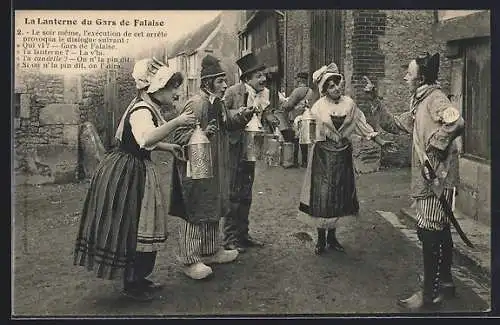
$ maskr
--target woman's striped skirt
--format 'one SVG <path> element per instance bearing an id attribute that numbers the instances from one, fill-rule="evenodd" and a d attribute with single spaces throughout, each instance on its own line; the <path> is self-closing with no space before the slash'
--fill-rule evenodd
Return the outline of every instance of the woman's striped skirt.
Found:
<path id="1" fill-rule="evenodd" d="M 74 256 L 74 265 L 86 266 L 89 271 L 94 270 L 98 278 L 114 279 L 117 274 L 121 275 L 124 268 L 132 266 L 138 246 L 138 231 L 140 227 L 139 219 L 144 208 L 143 199 L 149 174 L 146 161 L 123 151 L 117 150 L 110 153 L 104 158 L 95 173 L 85 199 L 76 241 Z M 127 272 L 127 276 L 133 279 L 133 272 Z M 157 193 L 154 189 L 148 192 Z M 161 240 L 165 241 L 166 233 Z"/>

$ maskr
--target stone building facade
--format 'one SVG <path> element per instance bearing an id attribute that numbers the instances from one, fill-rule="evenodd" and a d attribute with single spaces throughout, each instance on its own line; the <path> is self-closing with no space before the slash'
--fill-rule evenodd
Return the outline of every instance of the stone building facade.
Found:
<path id="1" fill-rule="evenodd" d="M 467 215 L 484 223 L 490 224 L 491 184 L 491 101 L 491 58 L 490 11 L 486 10 L 340 10 L 340 38 L 341 50 L 336 58 L 332 55 L 312 66 L 317 57 L 313 50 L 314 31 L 311 12 L 302 10 L 286 11 L 285 28 L 285 77 L 287 94 L 293 89 L 294 78 L 297 72 L 306 71 L 312 72 L 318 66 L 336 60 L 346 78 L 346 93 L 354 99 L 370 121 L 370 110 L 369 103 L 363 91 L 364 84 L 362 77 L 366 75 L 376 84 L 384 106 L 394 113 L 407 111 L 409 103 L 409 94 L 403 80 L 408 62 L 417 55 L 425 51 L 432 53 L 437 52 L 441 53 L 439 82 L 456 107 L 460 108 L 466 122 L 460 165 L 461 183 L 457 198 L 457 208 Z M 400 150 L 394 154 L 380 154 L 381 166 L 410 166 L 411 145 L 409 136 L 394 136 L 383 134 L 387 138 L 391 138 L 399 144 Z M 369 165 L 376 167 L 376 152 L 369 146 L 364 150 Z"/>
<path id="2" fill-rule="evenodd" d="M 134 60 L 130 60 L 116 70 L 100 70 L 92 73 L 68 75 L 60 74 L 48 74 L 36 71 L 17 71 L 15 80 L 12 127 L 13 155 L 13 170 L 17 184 L 35 184 L 72 182 L 91 176 L 92 170 L 85 166 L 88 157 L 102 157 L 103 151 L 115 146 L 114 133 L 121 117 L 131 100 L 137 93 L 134 80 L 131 76 Z M 82 144 L 81 134 L 84 129 L 85 133 L 83 141 L 87 141 L 91 137 L 93 143 Z M 84 151 L 92 147 L 90 151 Z"/>
<path id="3" fill-rule="evenodd" d="M 200 81 L 201 63 L 204 57 L 208 54 L 215 56 L 219 59 L 222 67 L 226 73 L 229 86 L 238 82 L 238 68 L 235 62 L 239 58 L 238 53 L 238 38 L 237 33 L 240 17 L 239 11 L 229 10 L 224 10 L 212 20 L 201 26 L 197 29 L 177 41 L 168 48 L 168 63 L 174 70 L 182 73 L 185 77 L 185 81 L 182 87 L 183 90 L 180 96 L 179 103 L 181 105 L 189 98 L 196 94 L 200 91 Z"/>
<path id="4" fill-rule="evenodd" d="M 286 12 L 285 34 L 286 54 L 285 64 L 286 74 L 286 90 L 288 94 L 294 88 L 294 76 L 301 71 L 307 71 L 312 75 L 313 70 L 335 60 L 346 79 L 346 94 L 352 97 L 370 121 L 370 105 L 362 89 L 365 85 L 362 78 L 365 74 L 378 88 L 383 103 L 391 112 L 401 112 L 408 109 L 409 95 L 403 80 L 408 62 L 416 55 L 424 51 L 444 53 L 446 44 L 433 40 L 433 29 L 437 22 L 436 10 L 337 10 L 335 25 L 338 31 L 338 41 L 329 44 L 340 44 L 340 50 L 333 49 L 320 57 L 312 51 L 314 34 L 319 32 L 313 28 L 311 11 L 294 10 Z M 390 138 L 398 143 L 400 150 L 393 154 L 377 152 L 377 148 L 368 143 L 361 144 L 366 154 L 366 159 L 361 158 L 367 165 L 365 170 L 376 170 L 379 165 L 390 167 L 402 167 L 410 165 L 410 142 L 408 136 L 394 136 L 383 134 L 386 138 Z M 445 92 L 449 92 L 450 74 L 450 62 L 443 54 L 441 62 L 440 79 Z M 334 17 L 335 10 L 328 10 L 326 14 Z M 336 36 L 325 34 L 326 39 Z"/>

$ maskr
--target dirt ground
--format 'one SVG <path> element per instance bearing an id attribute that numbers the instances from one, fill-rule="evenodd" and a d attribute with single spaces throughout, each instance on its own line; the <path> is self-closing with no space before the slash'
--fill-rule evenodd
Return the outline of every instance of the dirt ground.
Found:
<path id="1" fill-rule="evenodd" d="M 263 248 L 250 250 L 240 255 L 235 263 L 215 266 L 212 280 L 199 282 L 186 278 L 176 260 L 177 220 L 169 217 L 171 233 L 167 248 L 159 253 L 153 278 L 167 285 L 155 301 L 147 303 L 130 302 L 120 295 L 122 282 L 97 279 L 81 267 L 73 266 L 73 247 L 79 220 L 79 215 L 88 183 L 36 186 L 17 186 L 15 201 L 13 271 L 13 316 L 77 316 L 171 315 L 246 314 L 395 313 L 400 312 L 394 301 L 415 290 L 420 258 L 420 251 L 406 242 L 404 236 L 374 212 L 378 209 L 396 211 L 410 204 L 406 194 L 407 182 L 384 183 L 385 174 L 407 180 L 408 170 L 394 170 L 362 175 L 357 179 L 361 210 L 360 217 L 340 221 L 339 239 L 346 248 L 346 254 L 329 252 L 319 257 L 314 255 L 312 242 L 302 243 L 290 234 L 300 230 L 315 233 L 295 219 L 304 169 L 284 169 L 280 167 L 267 167 L 259 162 L 254 189 L 254 199 L 250 219 L 251 235 L 266 243 Z M 484 303 L 460 283 L 459 290 L 466 299 L 458 299 L 446 309 L 455 311 L 477 311 L 485 309 Z M 170 157 L 166 154 L 155 154 L 154 159 L 161 167 L 164 191 L 167 199 L 170 179 Z"/>

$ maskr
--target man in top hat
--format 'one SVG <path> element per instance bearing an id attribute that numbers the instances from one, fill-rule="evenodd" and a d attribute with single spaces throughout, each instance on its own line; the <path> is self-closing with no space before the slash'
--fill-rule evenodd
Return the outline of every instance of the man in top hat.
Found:
<path id="1" fill-rule="evenodd" d="M 245 126 L 252 116 L 252 112 L 248 110 L 243 110 L 237 114 L 229 114 L 224 105 L 222 98 L 227 87 L 226 80 L 226 74 L 215 57 L 208 55 L 202 60 L 201 79 L 201 91 L 186 102 L 183 111 L 193 111 L 201 128 L 205 130 L 206 134 L 210 141 L 213 171 L 213 177 L 193 180 L 188 172 L 188 162 L 178 159 L 174 160 L 173 176 L 169 214 L 181 218 L 179 246 L 179 257 L 184 266 L 184 274 L 193 279 L 203 279 L 213 273 L 210 264 L 217 263 L 227 263 L 237 259 L 238 250 L 226 250 L 218 244 L 219 232 L 219 221 L 229 210 L 229 139 L 228 134 L 229 130 L 238 130 Z M 181 145 L 187 145 L 194 129 L 190 127 L 180 127 L 173 132 L 172 142 Z"/>
<path id="2" fill-rule="evenodd" d="M 450 228 L 450 221 L 443 203 L 452 208 L 456 187 L 459 181 L 457 138 L 464 129 L 464 121 L 460 114 L 440 88 L 438 81 L 439 63 L 439 53 L 432 55 L 426 53 L 409 62 L 405 79 L 411 94 L 410 111 L 397 116 L 391 114 L 380 104 L 374 113 L 379 125 L 388 132 L 396 134 L 402 132 L 413 134 L 412 183 L 412 197 L 416 200 L 417 218 L 417 234 L 422 243 L 424 275 L 422 288 L 410 297 L 399 301 L 399 305 L 411 310 L 435 308 L 439 306 L 443 298 L 454 296 L 455 289 L 451 272 L 453 243 Z M 364 91 L 375 92 L 375 87 L 365 78 L 368 84 Z M 443 194 L 446 202 L 439 201 Z M 371 98 L 377 98 L 376 93 Z"/>
<path id="3" fill-rule="evenodd" d="M 249 235 L 249 213 L 252 200 L 252 189 L 255 171 L 255 162 L 244 161 L 244 124 L 240 129 L 230 132 L 229 138 L 230 146 L 230 170 L 231 174 L 230 181 L 230 211 L 225 215 L 224 230 L 224 240 L 226 249 L 236 249 L 243 253 L 247 247 L 263 245 Z M 253 53 L 249 53 L 241 58 L 236 62 L 241 71 L 240 82 L 228 88 L 224 97 L 225 104 L 231 114 L 236 115 L 240 112 L 253 111 L 261 120 L 262 124 L 272 130 L 280 123 L 271 111 L 270 106 L 269 89 L 265 88 L 266 78 L 264 71 L 267 67 L 258 61 Z"/>
<path id="4" fill-rule="evenodd" d="M 306 105 L 312 105 L 313 91 L 308 85 L 308 80 L 309 76 L 307 72 L 299 72 L 296 76 L 296 81 L 297 85 L 288 98 L 282 105 L 281 108 L 288 113 L 289 124 L 294 126 L 296 118 L 304 112 Z M 285 141 L 289 141 L 294 143 L 294 164 L 298 166 L 298 150 L 299 148 L 298 133 L 292 129 L 290 132 L 284 132 Z M 308 144 L 304 144 L 300 146 L 302 159 L 301 163 L 302 167 L 307 167 Z"/>

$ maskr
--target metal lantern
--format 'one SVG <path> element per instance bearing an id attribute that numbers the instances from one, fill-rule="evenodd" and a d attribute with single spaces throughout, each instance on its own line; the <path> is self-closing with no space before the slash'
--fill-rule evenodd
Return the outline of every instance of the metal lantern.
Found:
<path id="1" fill-rule="evenodd" d="M 316 120 L 316 130 L 315 141 L 326 141 L 325 127 L 323 123 L 319 120 Z"/>
<path id="2" fill-rule="evenodd" d="M 244 134 L 245 143 L 244 144 L 244 160 L 249 161 L 256 161 L 260 155 L 260 151 L 262 146 L 263 138 L 263 127 L 256 113 L 252 118 L 245 127 Z"/>
<path id="3" fill-rule="evenodd" d="M 299 123 L 299 144 L 312 144 L 316 139 L 316 120 L 311 111 L 310 108 L 306 108 Z"/>
<path id="4" fill-rule="evenodd" d="M 210 142 L 205 133 L 201 128 L 199 121 L 187 145 L 184 146 L 187 148 L 188 170 L 192 179 L 204 179 L 213 177 L 213 171 L 211 146 Z"/>

